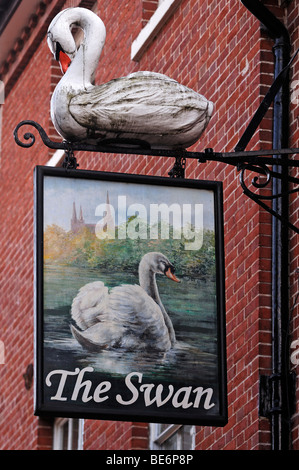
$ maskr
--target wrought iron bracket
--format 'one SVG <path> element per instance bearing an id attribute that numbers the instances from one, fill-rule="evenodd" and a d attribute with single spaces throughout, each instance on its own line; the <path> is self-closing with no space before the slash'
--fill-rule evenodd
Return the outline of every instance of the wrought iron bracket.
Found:
<path id="1" fill-rule="evenodd" d="M 185 178 L 185 172 L 186 162 L 186 158 L 184 157 L 175 157 L 175 162 L 173 167 L 168 174 L 170 177 L 175 178 Z"/>
<path id="2" fill-rule="evenodd" d="M 284 219 L 266 203 L 276 198 L 281 198 L 284 194 L 273 195 L 268 192 L 261 194 L 261 190 L 271 188 L 270 184 L 273 178 L 284 178 L 284 172 L 274 171 L 274 167 L 287 168 L 299 167 L 299 160 L 288 158 L 292 155 L 299 154 L 299 148 L 279 149 L 250 151 L 216 152 L 209 148 L 202 152 L 194 152 L 183 149 L 152 149 L 146 142 L 134 140 L 106 140 L 96 145 L 80 142 L 57 142 L 51 141 L 40 124 L 30 120 L 24 120 L 17 125 L 14 131 L 14 138 L 17 144 L 25 149 L 33 146 L 36 140 L 33 132 L 26 132 L 23 136 L 23 141 L 19 137 L 19 129 L 25 126 L 32 126 L 37 130 L 44 144 L 51 149 L 61 149 L 65 151 L 66 157 L 63 164 L 64 168 L 77 168 L 78 164 L 74 155 L 74 151 L 84 151 L 101 153 L 145 155 L 171 158 L 175 158 L 175 163 L 168 175 L 172 177 L 184 178 L 187 159 L 195 159 L 202 164 L 211 161 L 220 162 L 235 167 L 240 174 L 240 184 L 245 194 L 271 214 L 285 223 L 295 232 L 299 234 L 299 228 Z M 294 193 L 299 191 L 299 178 L 287 175 L 288 183 L 296 186 L 287 193 Z M 248 183 L 246 176 L 249 172 L 257 173 L 251 181 L 252 189 Z"/>
<path id="3" fill-rule="evenodd" d="M 299 47 L 295 53 L 286 66 L 278 75 L 269 89 L 252 118 L 236 146 L 234 151 L 240 151 L 245 150 L 246 147 L 269 108 L 275 97 L 278 92 L 288 77 L 289 70 L 296 57 L 299 52 Z"/>
<path id="4" fill-rule="evenodd" d="M 67 146 L 66 150 L 65 151 L 65 158 L 62 165 L 64 167 L 62 168 L 71 169 L 77 169 L 77 168 L 79 165 L 75 157 L 72 149 L 71 146 Z"/>
<path id="5" fill-rule="evenodd" d="M 275 383 L 281 385 L 282 378 L 281 374 L 273 374 L 269 376 L 265 375 L 260 375 L 259 386 L 259 416 L 270 418 L 274 415 L 282 413 L 282 406 L 280 398 L 280 394 L 275 393 Z M 289 409 L 289 414 L 291 415 L 295 413 L 296 409 L 295 395 L 296 389 L 296 374 L 292 371 L 284 380 L 286 379 L 287 395 L 288 396 L 287 405 Z"/>

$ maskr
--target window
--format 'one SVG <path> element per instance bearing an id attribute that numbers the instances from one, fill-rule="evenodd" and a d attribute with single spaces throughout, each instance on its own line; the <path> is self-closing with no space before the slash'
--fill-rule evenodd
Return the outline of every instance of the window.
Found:
<path id="1" fill-rule="evenodd" d="M 150 450 L 190 450 L 194 449 L 195 445 L 195 426 L 182 425 L 162 424 L 158 424 L 154 423 L 150 425 Z"/>
<path id="2" fill-rule="evenodd" d="M 150 19 L 141 30 L 137 38 L 133 42 L 131 48 L 131 59 L 135 61 L 139 61 L 146 50 L 163 27 L 171 16 L 179 6 L 182 0 L 159 0 L 158 4 L 156 1 L 148 2 L 146 3 L 152 4 L 152 8 L 155 9 L 154 14 L 152 10 L 151 12 Z M 149 18 L 144 18 L 147 20 Z"/>
<path id="3" fill-rule="evenodd" d="M 56 418 L 54 425 L 53 446 L 53 450 L 83 450 L 83 419 L 61 418 Z"/>

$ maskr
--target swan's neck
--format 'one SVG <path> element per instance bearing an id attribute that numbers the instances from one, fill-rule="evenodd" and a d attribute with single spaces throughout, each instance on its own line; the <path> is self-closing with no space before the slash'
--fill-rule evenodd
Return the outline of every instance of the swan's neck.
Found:
<path id="1" fill-rule="evenodd" d="M 139 268 L 139 281 L 140 285 L 154 301 L 158 304 L 161 310 L 166 326 L 168 330 L 172 346 L 173 346 L 176 340 L 174 329 L 171 321 L 161 301 L 156 281 L 156 274 L 151 270 L 143 270 L 141 265 Z"/>
<path id="2" fill-rule="evenodd" d="M 88 10 L 77 8 L 71 19 L 71 24 L 75 24 L 82 28 L 84 34 L 84 38 L 70 66 L 62 80 L 68 81 L 74 89 L 86 89 L 94 84 L 95 73 L 105 41 L 106 36 L 106 32 L 104 24 L 100 18 Z"/>
<path id="3" fill-rule="evenodd" d="M 149 270 L 144 270 L 140 269 L 139 272 L 139 278 L 140 286 L 146 291 L 148 295 L 154 299 L 157 304 L 161 307 L 163 307 L 162 310 L 165 310 L 160 298 L 158 288 L 156 282 L 156 275 L 153 271 Z"/>

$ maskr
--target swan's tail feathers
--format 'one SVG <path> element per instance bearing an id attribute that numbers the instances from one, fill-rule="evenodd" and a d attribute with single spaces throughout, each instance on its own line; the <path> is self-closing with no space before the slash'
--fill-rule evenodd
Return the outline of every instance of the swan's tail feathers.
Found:
<path id="1" fill-rule="evenodd" d="M 80 331 L 72 325 L 71 326 L 71 331 L 74 337 L 84 349 L 86 349 L 90 351 L 97 352 L 101 351 L 107 347 L 107 345 L 102 345 L 94 343 L 93 341 L 84 334 L 84 332 Z"/>
<path id="2" fill-rule="evenodd" d="M 84 330 L 92 326 L 98 322 L 105 309 L 108 293 L 108 288 L 104 286 L 103 282 L 99 281 L 89 283 L 82 287 L 73 301 L 72 304 L 71 314 L 78 327 Z"/>

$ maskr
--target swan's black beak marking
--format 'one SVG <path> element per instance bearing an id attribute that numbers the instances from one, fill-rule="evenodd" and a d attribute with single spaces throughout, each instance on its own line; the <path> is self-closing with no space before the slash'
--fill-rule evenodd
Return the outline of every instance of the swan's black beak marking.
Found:
<path id="1" fill-rule="evenodd" d="M 176 277 L 174 273 L 175 269 L 173 265 L 168 265 L 170 266 L 166 267 L 165 271 L 165 275 L 170 279 L 176 282 L 180 282 L 180 280 Z"/>
<path id="2" fill-rule="evenodd" d="M 71 63 L 71 59 L 69 57 L 64 51 L 61 46 L 57 41 L 56 45 L 55 58 L 60 64 L 61 69 L 63 73 L 64 75 Z"/>
<path id="3" fill-rule="evenodd" d="M 55 60 L 59 62 L 60 56 L 60 52 L 64 52 L 60 44 L 60 43 L 57 42 L 56 44 L 55 59 Z"/>

